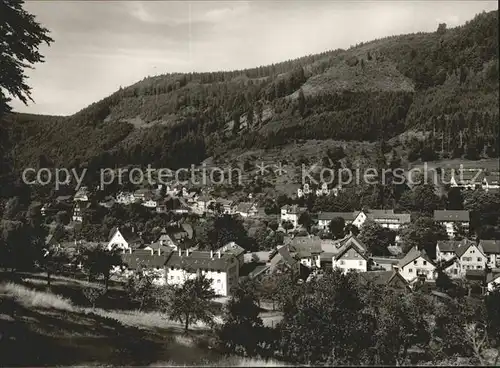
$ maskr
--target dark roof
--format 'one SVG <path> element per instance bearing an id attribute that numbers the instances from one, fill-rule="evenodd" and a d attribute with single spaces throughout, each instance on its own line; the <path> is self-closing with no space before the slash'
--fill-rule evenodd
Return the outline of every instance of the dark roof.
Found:
<path id="1" fill-rule="evenodd" d="M 480 243 L 479 243 L 482 248 L 484 252 L 484 253 L 491 254 L 491 253 L 500 254 L 500 240 L 480 240 Z"/>
<path id="2" fill-rule="evenodd" d="M 65 196 L 60 196 L 56 197 L 56 201 L 69 201 L 72 197 L 71 195 L 67 195 Z"/>
<path id="3" fill-rule="evenodd" d="M 442 240 L 437 242 L 437 246 L 441 252 L 454 252 L 459 248 L 462 243 L 462 241 L 454 240 Z"/>
<path id="4" fill-rule="evenodd" d="M 461 257 L 471 246 L 476 246 L 476 243 L 467 239 L 464 239 L 461 243 L 460 247 L 456 249 L 455 254 L 456 252 L 457 257 Z"/>
<path id="5" fill-rule="evenodd" d="M 132 230 L 128 228 L 121 228 L 115 227 L 111 229 L 109 237 L 109 242 L 116 232 L 116 231 L 120 231 L 120 232 L 125 240 L 129 243 L 137 243 L 141 242 L 141 239 L 138 233 L 134 232 L 132 232 Z"/>
<path id="6" fill-rule="evenodd" d="M 485 270 L 466 270 L 466 279 L 471 280 L 475 280 L 482 281 L 486 275 Z"/>
<path id="7" fill-rule="evenodd" d="M 292 252 L 302 253 L 305 256 L 311 256 L 311 254 L 318 254 L 322 252 L 321 241 L 320 237 L 301 236 L 297 236 L 290 240 L 289 247 L 289 251 Z"/>
<path id="8" fill-rule="evenodd" d="M 377 210 L 380 212 L 373 213 L 368 213 L 366 214 L 368 219 L 377 220 L 393 220 L 394 222 L 401 223 L 409 223 L 411 220 L 411 215 L 409 214 L 396 214 L 392 212 L 381 212 L 383 210 Z"/>
<path id="9" fill-rule="evenodd" d="M 402 280 L 406 285 L 410 285 L 408 283 L 401 275 L 397 270 L 391 271 L 369 271 L 358 274 L 366 280 L 370 281 L 378 285 L 389 285 L 394 278 L 398 278 Z"/>
<path id="10" fill-rule="evenodd" d="M 356 244 L 355 242 L 351 241 L 352 242 L 347 242 L 345 247 L 344 248 L 340 250 L 340 252 L 335 255 L 336 260 L 337 259 L 340 259 L 348 250 L 352 248 L 353 249 L 359 254 L 366 260 L 368 260 L 368 259 L 365 254 L 365 251 Z"/>
<path id="11" fill-rule="evenodd" d="M 380 264 L 399 264 L 397 263 L 401 260 L 397 258 L 378 257 L 372 257 L 372 259 L 375 263 Z"/>
<path id="12" fill-rule="evenodd" d="M 412 247 L 408 252 L 400 261 L 398 265 L 401 268 L 420 257 L 421 257 L 431 264 L 436 265 L 434 263 L 428 256 L 424 250 L 418 250 L 417 247 Z"/>
<path id="13" fill-rule="evenodd" d="M 492 272 L 487 274 L 486 282 L 489 283 L 499 278 L 500 278 L 500 273 L 496 272 Z"/>
<path id="14" fill-rule="evenodd" d="M 469 215 L 469 211 L 457 210 L 435 210 L 434 213 L 434 219 L 435 221 L 439 221 L 454 222 L 454 221 L 461 222 L 468 222 L 470 219 Z"/>
<path id="15" fill-rule="evenodd" d="M 166 267 L 174 267 L 194 271 L 201 269 L 208 270 L 210 269 L 220 271 L 225 271 L 229 263 L 236 259 L 233 255 L 223 254 L 220 259 L 214 251 L 212 259 L 210 256 L 210 252 L 200 251 L 190 251 L 188 256 L 184 250 L 179 256 L 179 252 L 173 252 L 166 263 Z"/>
<path id="16" fill-rule="evenodd" d="M 121 255 L 123 262 L 127 265 L 129 269 L 136 269 L 140 266 L 147 268 L 160 268 L 164 266 L 170 254 L 171 253 L 167 253 L 162 255 L 153 254 L 153 256 L 150 251 L 144 250 L 137 250 L 130 254 L 126 253 Z"/>

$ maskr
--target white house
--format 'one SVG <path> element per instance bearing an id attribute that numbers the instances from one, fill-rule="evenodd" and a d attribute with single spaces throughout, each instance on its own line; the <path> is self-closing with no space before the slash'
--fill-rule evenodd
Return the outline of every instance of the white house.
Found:
<path id="1" fill-rule="evenodd" d="M 195 203 L 193 204 L 192 209 L 193 212 L 200 215 L 206 213 L 210 204 L 211 203 L 215 201 L 211 198 L 207 196 L 203 195 L 202 195 L 197 198 L 197 199 Z"/>
<path id="2" fill-rule="evenodd" d="M 178 250 L 178 252 L 173 252 L 166 262 L 166 282 L 170 285 L 182 285 L 186 280 L 194 278 L 199 275 L 203 275 L 211 280 L 212 288 L 217 295 L 228 296 L 232 287 L 238 283 L 239 273 L 239 264 L 237 259 L 233 255 L 219 252 L 204 252 L 202 251 Z"/>
<path id="3" fill-rule="evenodd" d="M 134 247 L 140 242 L 140 236 L 134 232 L 133 228 L 130 232 L 128 229 L 124 229 L 114 228 L 110 233 L 110 239 L 106 248 L 107 250 L 118 249 L 122 250 L 125 252 L 131 252 Z"/>
<path id="4" fill-rule="evenodd" d="M 239 203 L 237 207 L 235 212 L 241 216 L 246 218 L 256 216 L 258 212 L 257 206 L 255 203 L 247 202 L 241 202 L 243 203 Z"/>
<path id="5" fill-rule="evenodd" d="M 153 209 L 156 209 L 157 205 L 158 207 L 158 202 L 152 199 L 148 199 L 142 203 L 142 206 Z"/>
<path id="6" fill-rule="evenodd" d="M 358 247 L 354 241 L 348 241 L 340 251 L 340 252 L 334 255 L 332 259 L 332 267 L 341 269 L 345 273 L 349 271 L 366 272 L 368 271 L 368 258 L 362 248 Z"/>
<path id="7" fill-rule="evenodd" d="M 463 228 L 467 231 L 469 227 L 470 219 L 469 215 L 469 211 L 455 210 L 434 210 L 434 220 L 445 227 L 448 235 L 452 239 L 455 235 L 455 230 L 458 225 Z"/>
<path id="8" fill-rule="evenodd" d="M 417 278 L 418 276 L 423 275 L 428 280 L 433 280 L 435 276 L 436 265 L 427 255 L 423 250 L 421 251 L 414 247 L 401 259 L 397 266 L 401 274 L 406 280 L 410 282 Z"/>
<path id="9" fill-rule="evenodd" d="M 488 266 L 491 268 L 496 268 L 500 267 L 500 240 L 479 240 L 479 245 L 484 253 L 488 258 Z"/>
<path id="10" fill-rule="evenodd" d="M 128 205 L 136 202 L 136 198 L 135 198 L 134 194 L 126 192 L 120 192 L 116 197 L 116 203 L 122 204 L 124 205 Z"/>
<path id="11" fill-rule="evenodd" d="M 88 187 L 81 187 L 75 194 L 73 199 L 76 203 L 78 201 L 84 202 L 88 202 L 90 194 L 87 188 Z"/>
<path id="12" fill-rule="evenodd" d="M 286 205 L 281 208 L 280 217 L 280 223 L 283 223 L 285 221 L 289 221 L 293 224 L 294 228 L 298 227 L 298 220 L 300 216 L 305 210 L 306 209 L 301 208 L 296 205 Z"/>
<path id="13" fill-rule="evenodd" d="M 465 276 L 466 270 L 484 270 L 487 264 L 488 258 L 477 243 L 469 240 L 465 239 L 462 243 L 456 250 L 456 254 L 458 259 L 459 259 L 462 272 Z"/>

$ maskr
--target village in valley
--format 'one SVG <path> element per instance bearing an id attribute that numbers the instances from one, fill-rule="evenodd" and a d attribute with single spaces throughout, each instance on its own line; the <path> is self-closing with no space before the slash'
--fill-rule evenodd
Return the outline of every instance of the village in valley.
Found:
<path id="1" fill-rule="evenodd" d="M 141 206 L 153 216 L 160 217 L 168 213 L 172 214 L 172 219 L 151 230 L 151 234 L 145 234 L 133 222 L 111 228 L 107 240 L 74 237 L 69 242 L 67 232 L 79 233 L 75 230 L 82 227 L 92 211 L 92 192 L 86 187 L 81 187 L 74 195 L 58 196 L 54 202 L 39 204 L 41 217 L 61 217 L 61 208 L 71 212 L 71 220 L 64 226 L 56 225 L 46 239 L 48 253 L 64 249 L 74 251 L 85 243 L 96 244 L 109 251 L 119 251 L 123 262 L 112 267 L 113 278 L 125 279 L 138 270 L 154 273 L 156 285 L 178 285 L 202 273 L 210 280 L 213 289 L 218 296 L 228 297 L 240 278 L 248 277 L 258 279 L 270 274 L 288 272 L 304 282 L 328 269 L 339 269 L 343 272 L 355 271 L 365 279 L 407 290 L 425 286 L 435 293 L 438 274 L 443 272 L 451 278 L 470 281 L 470 290 L 483 295 L 500 283 L 500 240 L 477 237 L 471 226 L 471 211 L 439 208 L 429 214 L 435 225 L 442 228 L 446 238 L 436 237 L 433 252 L 418 243 L 408 248 L 399 234 L 402 229 L 410 227 L 415 213 L 398 211 L 391 209 L 362 209 L 349 212 L 336 212 L 320 211 L 313 214 L 307 207 L 296 204 L 284 204 L 276 214 L 269 214 L 258 201 L 252 201 L 252 194 L 243 202 L 214 196 L 204 189 L 188 190 L 186 186 L 160 185 L 155 189 L 141 189 L 109 195 L 96 205 L 109 211 L 113 207 Z M 200 247 L 196 227 L 208 218 L 232 217 L 251 225 L 246 226 L 251 234 L 260 227 L 269 230 L 265 235 L 275 239 L 272 249 L 256 244 L 250 246 L 238 243 L 237 236 L 232 240 L 207 247 Z M 447 189 L 468 193 L 475 191 L 494 194 L 499 192 L 498 172 L 476 175 L 477 170 L 461 168 L 454 171 Z M 307 183 L 298 189 L 291 202 L 298 202 L 310 196 L 338 196 L 343 190 L 339 184 L 329 187 L 325 183 L 314 190 Z M 382 251 L 369 243 L 374 232 L 387 230 L 390 235 L 385 237 Z"/>
<path id="2" fill-rule="evenodd" d="M 335 366 L 500 366 L 500 165 L 498 3 L 493 1 L 379 1 L 44 1 L 0 0 L 0 367 Z"/>

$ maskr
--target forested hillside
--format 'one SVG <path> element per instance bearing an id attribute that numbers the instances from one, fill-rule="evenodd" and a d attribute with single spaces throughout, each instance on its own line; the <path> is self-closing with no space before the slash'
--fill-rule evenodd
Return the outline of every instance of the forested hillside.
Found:
<path id="1" fill-rule="evenodd" d="M 433 32 L 390 37 L 355 46 L 350 49 L 330 51 L 277 64 L 239 71 L 181 74 L 169 74 L 146 78 L 109 96 L 68 117 L 56 117 L 16 114 L 7 115 L 1 123 L 0 152 L 4 158 L 0 169 L 4 175 L 29 165 L 73 167 L 83 165 L 94 167 L 134 164 L 149 164 L 174 168 L 199 162 L 209 156 L 236 148 L 268 148 L 288 144 L 297 139 L 330 139 L 350 141 L 375 141 L 391 139 L 410 129 L 427 132 L 423 141 L 416 140 L 400 141 L 411 160 L 444 157 L 498 157 L 498 99 L 499 83 L 498 60 L 498 11 L 480 14 L 463 26 L 451 29 L 442 24 Z"/>

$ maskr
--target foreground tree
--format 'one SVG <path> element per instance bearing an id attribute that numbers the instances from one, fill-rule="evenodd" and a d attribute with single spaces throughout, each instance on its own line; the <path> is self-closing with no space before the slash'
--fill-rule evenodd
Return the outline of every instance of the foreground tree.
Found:
<path id="1" fill-rule="evenodd" d="M 328 225 L 328 228 L 332 235 L 334 239 L 338 239 L 343 237 L 345 234 L 345 221 L 344 219 L 340 217 L 336 217 L 331 220 Z"/>
<path id="2" fill-rule="evenodd" d="M 285 312 L 285 317 L 280 325 L 281 337 L 281 347 L 283 356 L 296 363 L 311 364 L 362 364 L 365 360 L 365 354 L 373 333 L 372 317 L 363 311 L 362 293 L 355 273 L 343 274 L 337 270 L 328 272 L 321 278 L 313 281 L 310 286 L 311 292 L 305 291 L 295 299 L 295 307 Z"/>
<path id="3" fill-rule="evenodd" d="M 383 227 L 372 220 L 367 220 L 362 226 L 360 231 L 359 238 L 363 243 L 367 244 L 368 249 L 371 254 L 375 256 L 383 256 L 389 254 L 387 247 L 394 242 L 395 236 L 390 230 Z"/>
<path id="4" fill-rule="evenodd" d="M 186 280 L 183 285 L 174 288 L 168 309 L 168 313 L 171 318 L 184 324 L 185 331 L 188 331 L 190 324 L 200 321 L 208 324 L 212 323 L 214 313 L 211 300 L 217 296 L 212 289 L 210 280 L 203 275 L 199 275 L 198 277 Z"/>
<path id="5" fill-rule="evenodd" d="M 143 267 L 139 267 L 128 279 L 126 289 L 130 299 L 137 303 L 139 311 L 151 308 L 161 303 L 159 299 L 165 293 L 161 293 L 161 288 L 153 283 L 158 276 L 156 272 L 152 271 L 146 271 Z"/>
<path id="6" fill-rule="evenodd" d="M 260 309 L 258 305 L 258 300 L 255 283 L 251 279 L 246 279 L 236 286 L 232 291 L 232 296 L 227 305 L 224 317 L 224 323 L 218 331 L 218 335 L 223 349 L 230 353 L 234 353 L 247 356 L 254 356 L 261 352 L 259 348 L 265 341 L 263 322 L 259 315 Z"/>
<path id="7" fill-rule="evenodd" d="M 43 57 L 39 51 L 39 46 L 43 43 L 50 45 L 54 40 L 48 36 L 49 31 L 45 28 L 35 21 L 35 17 L 23 9 L 24 0 L 2 0 L 0 3 L 0 63 L 2 70 L 0 77 L 0 116 L 11 109 L 8 104 L 11 100 L 8 96 L 4 94 L 4 90 L 21 101 L 26 104 L 31 99 L 30 88 L 26 83 L 27 78 L 23 68 L 29 68 L 34 64 L 43 62 Z"/>

